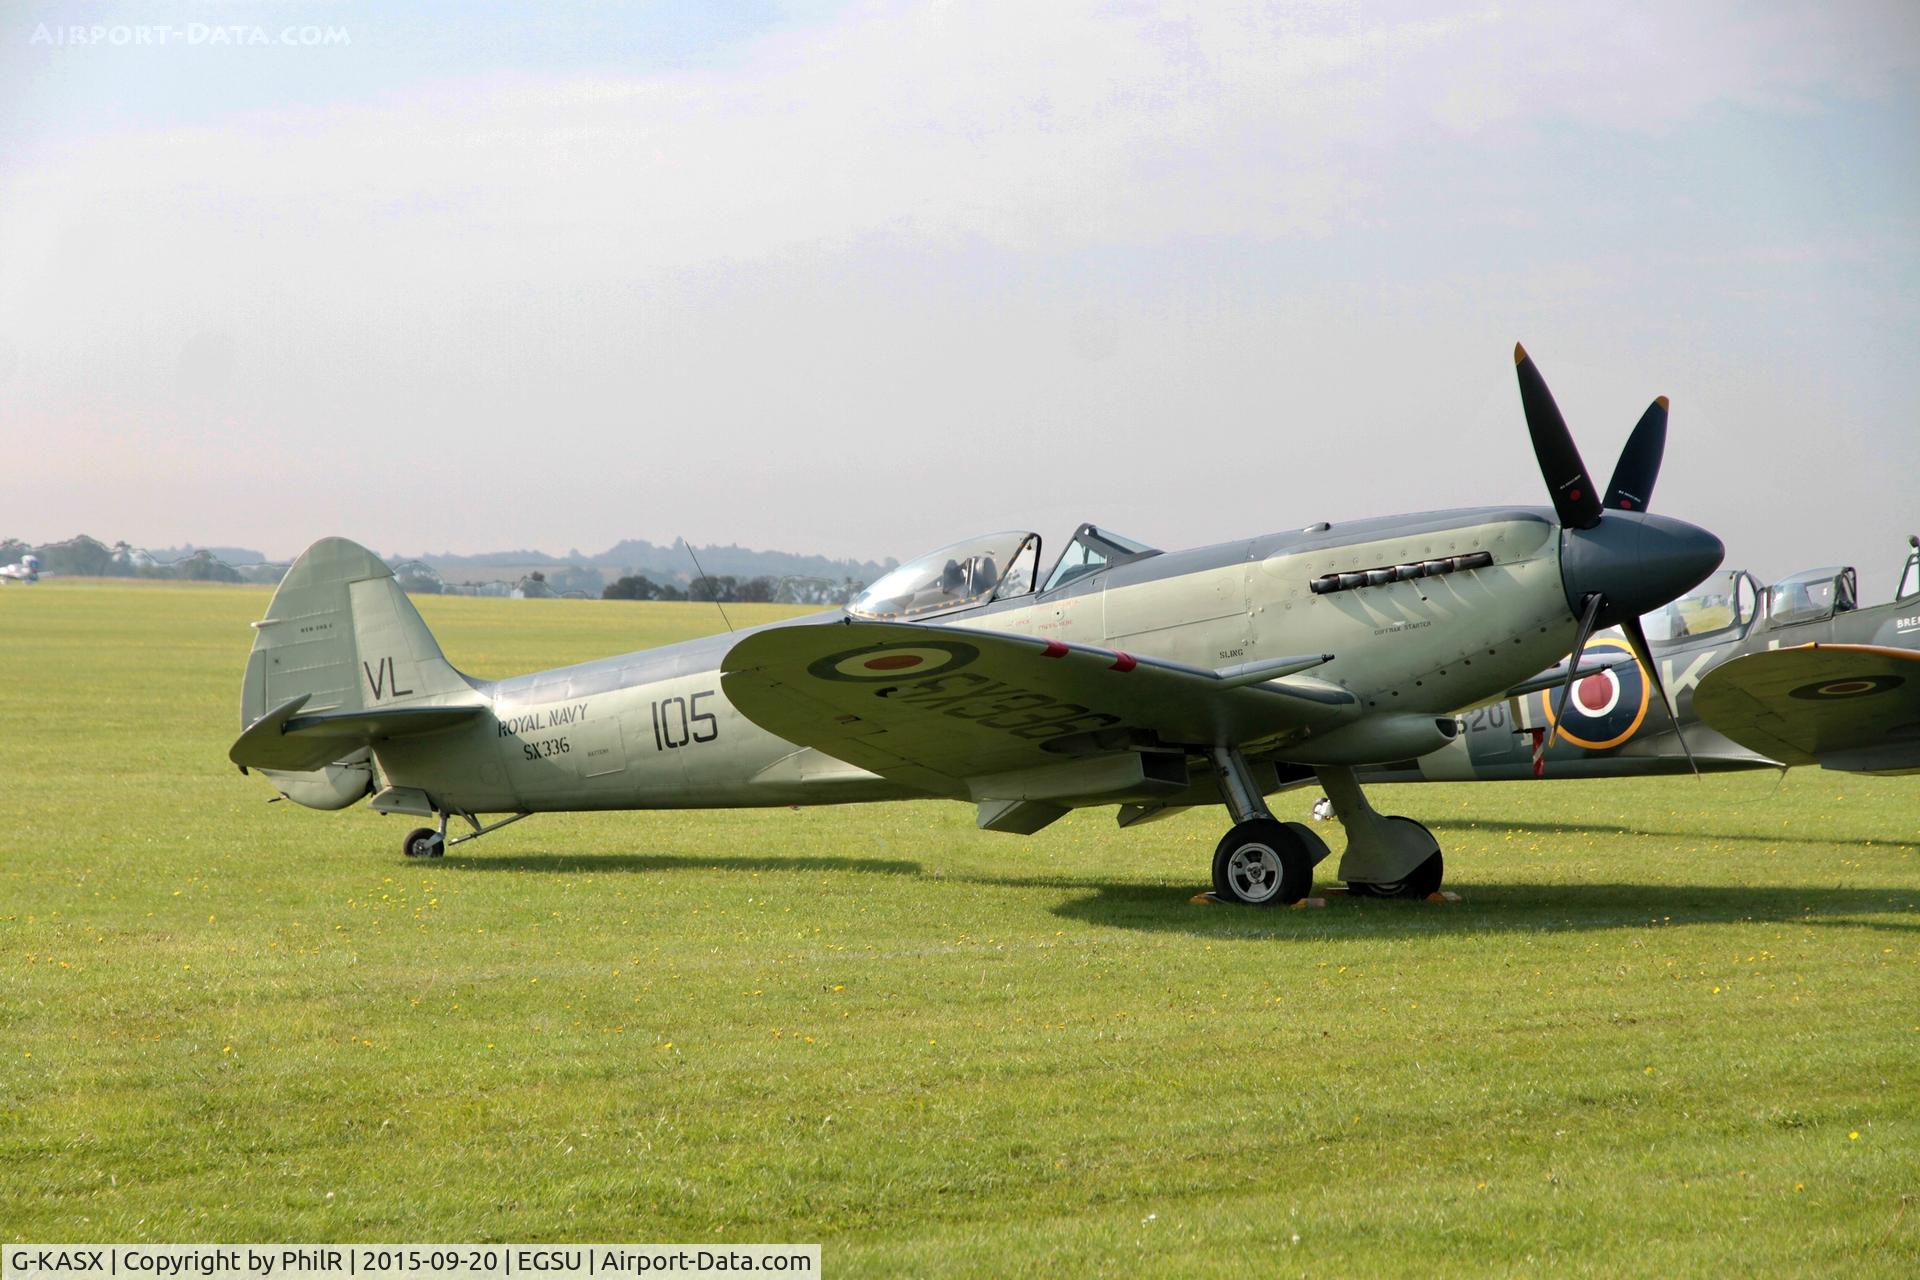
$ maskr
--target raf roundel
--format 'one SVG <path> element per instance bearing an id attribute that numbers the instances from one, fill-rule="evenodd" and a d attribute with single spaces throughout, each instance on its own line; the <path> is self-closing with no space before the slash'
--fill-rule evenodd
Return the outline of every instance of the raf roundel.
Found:
<path id="1" fill-rule="evenodd" d="M 1890 690 L 1904 684 L 1904 678 L 1896 675 L 1864 675 L 1857 677 L 1825 681 L 1800 686 L 1790 691 L 1790 697 L 1806 700 L 1836 700 L 1870 696 Z"/>
<path id="2" fill-rule="evenodd" d="M 1594 718 L 1605 717 L 1619 705 L 1621 690 L 1619 678 L 1613 670 L 1604 670 L 1580 680 L 1575 686 L 1572 697 L 1573 703 L 1583 715 Z"/>
<path id="3" fill-rule="evenodd" d="M 809 664 L 809 674 L 821 679 L 861 682 L 894 682 L 953 670 L 971 664 L 979 655 L 973 646 L 954 641 L 930 640 L 907 644 L 889 644 L 828 655 Z"/>
<path id="4" fill-rule="evenodd" d="M 1625 744 L 1644 724 L 1650 703 L 1651 689 L 1636 661 L 1631 660 L 1582 678 L 1575 684 L 1568 702 L 1566 718 L 1559 724 L 1559 739 L 1586 750 L 1609 750 Z M 1622 640 L 1608 635 L 1592 640 L 1586 651 L 1594 656 L 1613 649 L 1632 658 L 1631 648 Z M 1546 723 L 1553 724 L 1557 690 L 1548 690 L 1539 695 Z"/>

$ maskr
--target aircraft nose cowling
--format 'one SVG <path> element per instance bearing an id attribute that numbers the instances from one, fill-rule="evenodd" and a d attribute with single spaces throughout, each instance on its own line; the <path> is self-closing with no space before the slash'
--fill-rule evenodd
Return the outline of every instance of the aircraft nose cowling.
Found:
<path id="1" fill-rule="evenodd" d="M 1715 535 L 1694 525 L 1664 516 L 1610 509 L 1594 528 L 1563 530 L 1561 568 L 1570 611 L 1577 618 L 1582 612 L 1582 602 L 1592 592 L 1601 592 L 1605 603 L 1595 625 L 1612 626 L 1649 612 L 1683 595 L 1713 572 L 1722 562 L 1725 547 Z"/>

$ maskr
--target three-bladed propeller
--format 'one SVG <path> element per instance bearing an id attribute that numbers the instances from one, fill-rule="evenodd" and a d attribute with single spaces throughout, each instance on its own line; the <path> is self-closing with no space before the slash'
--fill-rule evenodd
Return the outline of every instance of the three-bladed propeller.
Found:
<path id="1" fill-rule="evenodd" d="M 1664 452 L 1669 403 L 1664 395 L 1653 401 L 1636 425 L 1617 462 L 1604 502 L 1594 491 L 1594 485 L 1563 418 L 1545 382 L 1523 346 L 1515 344 L 1515 362 L 1523 406 L 1536 454 L 1560 523 L 1569 530 L 1598 530 L 1609 511 L 1644 512 L 1651 498 Z M 1700 774 L 1662 681 L 1633 600 L 1612 598 L 1602 589 L 1585 592 L 1580 599 L 1575 643 L 1544 750 L 1556 741 L 1575 685 L 1585 647 L 1605 614 L 1620 627 L 1668 717 L 1696 776 Z M 1627 558 L 1606 549 L 1623 540 L 1597 536 L 1587 557 Z M 1596 575 L 1602 581 L 1618 582 L 1636 567 L 1629 558 L 1624 576 L 1619 565 L 1602 564 Z M 1665 557 L 1683 562 L 1702 553 L 1700 548 L 1688 546 L 1683 535 Z M 1718 564 L 1718 543 L 1709 537 L 1715 548 L 1712 563 Z M 1635 557 L 1645 559 L 1634 538 Z"/>

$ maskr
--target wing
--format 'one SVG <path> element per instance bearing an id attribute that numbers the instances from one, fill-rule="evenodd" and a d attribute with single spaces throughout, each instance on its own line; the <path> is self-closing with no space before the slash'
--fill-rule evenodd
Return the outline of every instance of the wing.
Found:
<path id="1" fill-rule="evenodd" d="M 1920 651 L 1868 645 L 1812 644 L 1737 657 L 1706 673 L 1694 691 L 1693 710 L 1708 725 L 1742 745 L 1790 765 L 1814 764 L 1851 771 L 1894 772 L 1920 770 Z"/>
<path id="2" fill-rule="evenodd" d="M 751 634 L 732 648 L 722 663 L 722 686 L 733 705 L 762 728 L 910 786 L 941 795 L 1089 796 L 1121 791 L 1142 757 L 1219 743 L 1254 748 L 1345 723 L 1361 711 L 1351 692 L 1298 672 L 1328 660 L 1328 654 L 1278 659 L 1215 672 L 1126 653 L 990 631 L 898 623 L 849 622 L 844 624 L 778 628 Z"/>

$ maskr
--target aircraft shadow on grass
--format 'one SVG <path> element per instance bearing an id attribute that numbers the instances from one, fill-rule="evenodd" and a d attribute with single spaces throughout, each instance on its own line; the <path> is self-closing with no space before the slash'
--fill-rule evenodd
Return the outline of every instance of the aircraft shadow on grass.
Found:
<path id="1" fill-rule="evenodd" d="M 1197 904 L 1190 899 L 1199 886 L 1010 875 L 943 874 L 912 860 L 839 855 L 729 858 L 670 854 L 535 854 L 447 856 L 447 867 L 478 871 L 662 873 L 779 871 L 875 874 L 1002 889 L 1090 890 L 1050 908 L 1059 917 L 1112 928 L 1181 933 L 1219 939 L 1274 940 L 1294 935 L 1321 941 L 1330 935 L 1370 937 L 1459 933 L 1579 931 L 1713 923 L 1774 923 L 1920 933 L 1917 892 L 1878 888 L 1627 883 L 1567 884 L 1464 884 L 1459 903 L 1398 902 L 1329 895 L 1326 909 L 1258 908 Z M 1906 920 L 1860 919 L 1890 914 L 1906 915 Z"/>
<path id="2" fill-rule="evenodd" d="M 1629 836 L 1701 840 L 1711 842 L 1738 842 L 1774 845 L 1799 844 L 1831 846 L 1851 842 L 1848 837 L 1830 831 L 1817 835 L 1800 835 L 1788 833 L 1748 833 L 1669 829 L 1620 823 L 1534 821 L 1508 823 L 1480 820 L 1434 819 L 1423 821 L 1430 829 L 1469 832 L 1480 835 L 1510 831 L 1517 833 Z M 1899 844 L 1898 840 L 1875 839 L 1878 845 Z M 1856 842 L 1865 843 L 1868 837 L 1862 836 Z"/>
<path id="3" fill-rule="evenodd" d="M 1269 915 L 1243 909 L 1194 905 L 1159 886 L 1135 884 L 1096 885 L 1094 892 L 1054 908 L 1060 917 L 1113 927 L 1183 933 L 1211 938 L 1261 940 L 1299 933 L 1303 938 L 1417 936 L 1439 933 L 1556 932 L 1754 922 L 1830 927 L 1847 926 L 1920 934 L 1920 912 L 1914 911 L 1915 893 L 1890 890 L 1794 886 L 1753 887 L 1687 884 L 1466 884 L 1459 885 L 1461 901 L 1446 903 L 1396 902 L 1328 895 L 1326 909 L 1281 909 Z M 1892 913 L 1907 915 L 1908 921 L 1859 918 Z"/>
<path id="4" fill-rule="evenodd" d="M 721 870 L 731 873 L 759 871 L 839 871 L 917 877 L 926 874 L 921 864 L 909 860 L 842 856 L 761 856 L 741 857 L 635 853 L 611 854 L 534 852 L 492 856 L 477 852 L 470 855 L 448 854 L 443 863 L 450 868 L 479 871 L 588 872 L 600 871 L 630 873 Z"/>

